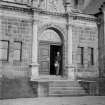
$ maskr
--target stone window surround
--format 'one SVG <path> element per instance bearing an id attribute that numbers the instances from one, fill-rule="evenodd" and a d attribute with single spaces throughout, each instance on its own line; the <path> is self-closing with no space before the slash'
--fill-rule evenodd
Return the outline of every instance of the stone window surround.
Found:
<path id="1" fill-rule="evenodd" d="M 78 46 L 78 49 L 80 49 L 80 55 L 79 53 L 80 57 L 80 64 L 83 65 L 84 65 L 84 47 L 82 47 Z"/>
<path id="2" fill-rule="evenodd" d="M 94 65 L 94 48 L 90 47 L 88 47 L 88 50 L 91 50 L 89 52 L 89 56 L 90 60 L 89 63 L 90 65 Z"/>
<path id="3" fill-rule="evenodd" d="M 19 51 L 19 55 L 17 56 L 19 56 L 18 60 L 16 59 L 13 60 L 16 61 L 20 61 L 21 63 L 22 59 L 22 45 L 23 45 L 22 41 L 14 41 L 15 44 L 19 44 L 18 48 L 19 46 L 19 48 L 14 49 L 18 51 Z M 15 55 L 15 52 L 14 53 Z"/>
<path id="4" fill-rule="evenodd" d="M 5 59 L 0 59 L 0 61 L 9 61 L 9 49 L 10 41 L 8 40 L 0 40 L 3 44 L 3 42 L 7 43 L 7 44 L 6 48 L 0 48 L 1 49 L 2 49 L 6 50 L 7 56 L 6 54 L 6 59 L 4 58 Z M 1 46 L 0 45 L 0 47 L 1 47 Z"/>
<path id="5" fill-rule="evenodd" d="M 76 64 L 80 65 L 78 66 L 84 67 L 84 66 L 86 63 L 87 61 L 88 67 L 91 67 L 95 65 L 95 59 L 94 58 L 95 54 L 94 56 L 95 48 L 94 47 L 90 47 L 86 46 L 88 47 L 84 46 L 79 46 L 77 47 L 78 49 L 81 48 L 81 50 L 82 50 L 83 47 L 83 49 L 83 54 L 81 54 L 82 51 L 79 51 L 77 51 L 77 55 L 79 56 L 79 60 L 77 61 L 80 62 Z M 83 59 L 83 64 L 82 62 L 81 64 L 82 60 L 81 59 Z M 83 55 L 83 58 L 80 58 L 82 57 Z M 85 56 L 85 54 L 86 54 L 86 55 Z M 87 56 L 87 57 L 86 58 L 86 56 Z"/>
<path id="6" fill-rule="evenodd" d="M 9 59 L 9 55 L 10 45 L 10 41 L 8 40 L 0 40 L 0 41 L 5 42 L 7 43 L 7 47 L 4 48 L 0 46 L 1 48 L 0 49 L 2 49 L 6 50 L 7 54 L 7 56 L 3 59 L 4 58 L 0 59 L 0 61 L 7 61 L 8 63 Z M 19 50 L 20 54 L 19 52 L 19 58 L 18 59 L 20 60 L 13 60 L 16 61 L 20 61 L 21 63 L 22 59 L 22 45 L 23 45 L 22 41 L 14 41 L 14 43 L 16 43 L 20 44 L 20 48 L 14 50 Z M 5 60 L 5 58 L 6 58 L 6 59 Z"/>

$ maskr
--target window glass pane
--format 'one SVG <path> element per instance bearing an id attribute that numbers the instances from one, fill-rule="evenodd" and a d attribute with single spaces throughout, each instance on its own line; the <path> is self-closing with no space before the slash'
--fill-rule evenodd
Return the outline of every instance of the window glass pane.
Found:
<path id="1" fill-rule="evenodd" d="M 81 63 L 83 66 L 84 62 L 84 49 L 85 48 L 81 47 Z"/>
<path id="2" fill-rule="evenodd" d="M 90 66 L 91 62 L 91 48 L 88 48 L 88 57 L 89 55 L 88 59 L 88 63 Z"/>
<path id="3" fill-rule="evenodd" d="M 16 42 L 14 43 L 15 49 L 19 49 L 20 51 L 21 47 L 21 43 L 20 42 Z"/>
<path id="4" fill-rule="evenodd" d="M 7 49 L 0 49 L 0 60 L 7 60 Z"/>
<path id="5" fill-rule="evenodd" d="M 94 65 L 94 50 L 95 49 L 91 48 L 91 65 Z"/>
<path id="6" fill-rule="evenodd" d="M 75 0 L 75 5 L 78 5 L 78 0 Z"/>
<path id="7" fill-rule="evenodd" d="M 78 52 L 77 57 L 77 61 L 79 65 L 81 62 L 81 50 L 82 49 L 78 48 L 78 50 L 77 54 Z"/>
<path id="8" fill-rule="evenodd" d="M 92 48 L 88 48 L 88 55 L 89 55 L 88 59 L 89 65 L 94 65 L 94 49 Z"/>
<path id="9" fill-rule="evenodd" d="M 8 43 L 9 45 L 8 41 L 4 40 L 1 40 L 0 43 L 0 60 L 6 60 L 7 62 L 8 58 Z"/>
<path id="10" fill-rule="evenodd" d="M 79 64 L 83 65 L 84 63 L 84 48 L 82 47 L 78 47 L 78 52 L 77 56 L 78 54 L 77 59 L 78 64 Z"/>
<path id="11" fill-rule="evenodd" d="M 14 60 L 20 61 L 20 50 L 15 50 L 14 53 Z"/>
<path id="12" fill-rule="evenodd" d="M 14 48 L 15 46 L 14 53 L 14 60 L 19 61 L 21 61 L 22 53 L 22 42 L 14 42 Z"/>
<path id="13" fill-rule="evenodd" d="M 0 48 L 8 48 L 8 41 L 0 41 Z"/>

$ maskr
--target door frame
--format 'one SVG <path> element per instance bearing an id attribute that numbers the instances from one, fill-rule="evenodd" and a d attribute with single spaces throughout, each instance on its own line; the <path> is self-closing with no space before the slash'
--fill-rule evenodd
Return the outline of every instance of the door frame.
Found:
<path id="1" fill-rule="evenodd" d="M 50 50 L 50 46 L 52 45 L 56 45 L 61 46 L 61 47 L 62 57 L 61 55 L 62 59 L 62 62 L 61 60 L 62 64 L 62 68 L 61 66 L 62 72 L 61 70 L 61 75 L 58 76 L 62 76 L 63 74 L 63 44 L 61 43 L 48 41 L 39 41 L 38 53 L 38 57 L 39 67 L 40 65 L 40 45 L 43 44 L 41 45 L 46 44 L 49 46 L 49 52 Z M 50 59 L 49 61 L 49 76 L 50 74 Z M 50 55 L 50 52 L 49 53 Z"/>
<path id="2" fill-rule="evenodd" d="M 62 68 L 63 64 L 63 48 L 62 44 L 58 43 L 56 44 L 55 42 L 54 44 L 50 44 L 50 47 L 52 45 L 53 47 L 53 45 L 61 47 L 61 51 L 60 49 L 61 55 L 61 67 L 59 72 L 60 72 L 59 76 L 63 75 L 63 66 Z M 51 58 L 50 60 L 50 65 L 51 63 Z M 50 51 L 51 51 L 51 50 L 50 49 Z M 51 69 L 50 68 L 50 70 L 51 70 Z M 50 73 L 50 75 L 51 75 L 51 74 Z"/>

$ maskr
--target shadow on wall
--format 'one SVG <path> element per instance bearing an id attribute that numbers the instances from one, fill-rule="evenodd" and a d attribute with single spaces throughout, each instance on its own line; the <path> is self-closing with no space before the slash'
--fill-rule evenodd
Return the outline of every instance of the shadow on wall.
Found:
<path id="1" fill-rule="evenodd" d="M 9 79 L 5 77 L 3 77 L 1 81 L 1 87 L 0 85 L 1 89 L 1 97 L 0 98 L 3 99 L 18 98 L 29 98 L 36 97 L 37 94 L 33 93 L 32 87 L 30 86 L 29 79 L 27 78 L 21 78 Z"/>
<path id="2" fill-rule="evenodd" d="M 104 96 L 105 96 L 105 76 L 104 78 L 100 78 L 99 81 L 99 95 Z"/>
<path id="3" fill-rule="evenodd" d="M 87 94 L 91 96 L 95 96 L 99 95 L 99 94 L 98 90 L 99 92 L 98 87 L 98 83 L 97 82 L 87 81 L 81 81 L 79 82 L 81 86 L 82 88 L 83 86 L 83 88 Z"/>

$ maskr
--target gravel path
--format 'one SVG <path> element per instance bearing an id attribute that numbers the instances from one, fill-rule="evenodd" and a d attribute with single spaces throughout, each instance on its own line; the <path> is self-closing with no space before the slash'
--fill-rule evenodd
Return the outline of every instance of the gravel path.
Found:
<path id="1" fill-rule="evenodd" d="M 0 101 L 0 105 L 105 105 L 105 96 L 86 96 L 82 97 L 53 97 L 39 98 L 27 98 L 15 99 L 1 100 Z"/>

